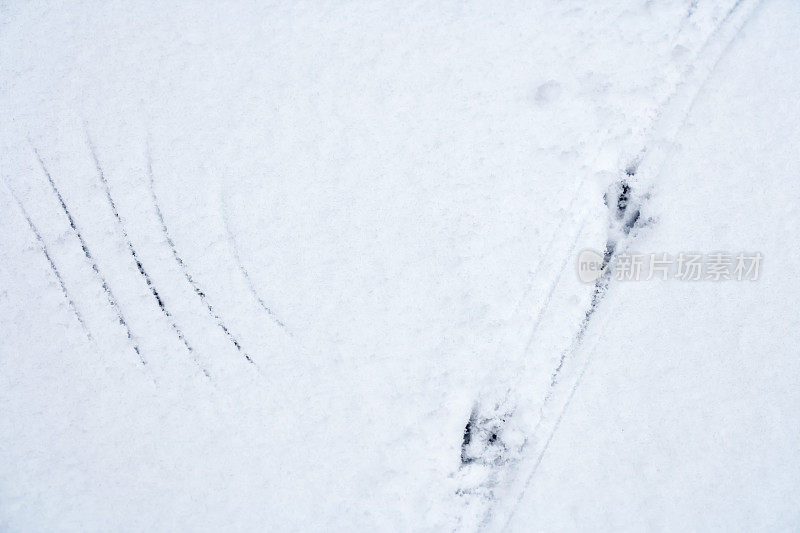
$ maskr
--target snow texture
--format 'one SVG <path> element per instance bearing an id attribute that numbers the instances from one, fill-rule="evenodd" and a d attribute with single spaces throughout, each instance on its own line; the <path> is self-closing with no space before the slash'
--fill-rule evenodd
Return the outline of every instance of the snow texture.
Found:
<path id="1" fill-rule="evenodd" d="M 800 4 L 789 0 L 672 0 L 444 2 L 53 2 L 0 3 L 0 212 L 5 223 L 0 236 L 0 531 L 791 531 L 800 529 L 800 331 L 797 229 L 800 224 L 800 103 Z M 599 250 L 609 265 L 628 252 L 759 252 L 765 258 L 757 281 L 618 281 L 609 270 L 592 284 L 576 275 L 577 256 L 583 249 Z"/>

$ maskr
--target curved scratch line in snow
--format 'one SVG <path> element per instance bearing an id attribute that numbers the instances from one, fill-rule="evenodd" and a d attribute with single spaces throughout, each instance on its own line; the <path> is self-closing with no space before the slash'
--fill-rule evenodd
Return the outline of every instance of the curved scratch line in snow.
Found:
<path id="1" fill-rule="evenodd" d="M 588 354 L 575 381 L 572 386 L 565 402 L 562 406 L 551 431 L 537 457 L 522 490 L 518 495 L 515 503 L 503 523 L 501 530 L 506 530 L 514 516 L 523 498 L 525 493 L 532 483 L 536 473 L 544 458 L 555 435 L 558 430 L 568 408 L 586 373 L 591 361 L 596 353 L 600 339 L 598 338 L 591 350 Z M 540 409 L 540 417 L 531 435 L 535 436 L 541 426 L 544 419 L 544 410 L 554 397 L 549 393 Z M 605 326 L 614 314 L 613 307 L 600 330 L 605 332 Z"/>
<path id="2" fill-rule="evenodd" d="M 582 367 L 557 418 L 552 430 L 548 436 L 543 447 L 537 457 L 530 475 L 522 492 L 518 495 L 516 503 L 506 520 L 502 528 L 504 531 L 508 527 L 525 493 L 532 483 L 534 477 L 540 466 L 559 427 L 574 396 L 580 385 L 592 359 L 596 351 L 596 345 L 587 358 Z M 537 429 L 541 423 L 537 423 Z"/>
<path id="3" fill-rule="evenodd" d="M 230 227 L 230 222 L 225 200 L 225 194 L 221 192 L 221 212 L 228 242 L 238 267 L 247 283 L 249 291 L 261 307 L 269 316 L 273 322 L 285 329 L 287 334 L 292 336 L 291 332 L 260 296 L 247 270 L 244 266 L 239 253 L 237 242 Z"/>
<path id="4" fill-rule="evenodd" d="M 3 176 L 2 180 L 5 187 L 9 192 L 16 203 L 21 213 L 26 220 L 30 229 L 36 238 L 41 251 L 45 257 L 49 265 L 50 269 L 55 276 L 60 286 L 62 294 L 66 300 L 72 312 L 80 324 L 86 335 L 89 341 L 93 341 L 93 337 L 75 303 L 69 293 L 64 280 L 59 271 L 52 258 L 41 234 L 36 226 L 16 193 Z"/>
<path id="5" fill-rule="evenodd" d="M 586 216 L 580 224 L 560 265 L 557 276 L 552 283 L 544 300 L 538 312 L 530 331 L 528 340 L 523 353 L 524 356 L 529 352 L 533 344 L 536 333 L 545 313 L 549 307 L 555 290 L 558 285 L 565 270 L 568 262 L 574 251 L 586 225 L 587 221 Z"/>
<path id="6" fill-rule="evenodd" d="M 29 139 L 29 142 L 46 177 L 61 206 L 62 210 L 66 216 L 73 233 L 77 238 L 81 247 L 85 257 L 90 264 L 106 295 L 109 305 L 115 310 L 119 324 L 124 328 L 128 340 L 132 348 L 137 355 L 142 365 L 146 365 L 147 362 L 142 355 L 139 347 L 119 305 L 118 301 L 106 279 L 101 272 L 99 267 L 88 247 L 64 199 L 55 183 L 38 150 Z"/>
<path id="7" fill-rule="evenodd" d="M 206 292 L 201 289 L 189 271 L 188 267 L 179 254 L 167 227 L 164 216 L 159 204 L 155 189 L 154 176 L 150 151 L 148 145 L 147 156 L 147 166 L 148 178 L 151 196 L 157 217 L 161 227 L 162 232 L 171 250 L 172 255 L 176 262 L 179 266 L 186 280 L 192 288 L 194 292 L 206 307 L 207 311 L 237 350 L 242 353 L 246 360 L 251 364 L 255 364 L 251 357 L 242 347 L 240 343 L 213 308 L 211 304 L 208 300 Z"/>
<path id="8" fill-rule="evenodd" d="M 106 197 L 129 252 L 136 266 L 138 271 L 144 280 L 162 313 L 168 320 L 171 328 L 182 342 L 194 361 L 208 379 L 210 375 L 200 362 L 194 350 L 175 321 L 172 314 L 166 306 L 152 280 L 143 265 L 128 235 L 111 194 L 110 187 L 101 166 L 93 143 L 87 129 L 86 136 L 87 144 L 96 167 L 98 176 L 104 188 Z"/>

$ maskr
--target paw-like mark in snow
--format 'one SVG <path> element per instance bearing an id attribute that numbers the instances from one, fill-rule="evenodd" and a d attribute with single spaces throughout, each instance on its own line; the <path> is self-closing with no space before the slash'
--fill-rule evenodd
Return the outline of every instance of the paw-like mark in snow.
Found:
<path id="1" fill-rule="evenodd" d="M 210 374 L 199 361 L 194 349 L 190 344 L 175 321 L 172 314 L 167 307 L 141 261 L 128 235 L 110 191 L 110 186 L 99 161 L 93 142 L 87 131 L 87 143 L 96 168 L 99 179 L 104 188 L 105 195 L 129 252 L 140 274 L 144 280 L 162 313 L 167 319 L 171 328 L 189 353 L 195 363 L 207 378 L 210 378 Z"/>
<path id="2" fill-rule="evenodd" d="M 163 234 L 171 251 L 173 257 L 180 268 L 186 280 L 192 288 L 194 292 L 205 306 L 209 314 L 233 345 L 244 357 L 250 364 L 255 364 L 251 357 L 242 347 L 238 339 L 231 332 L 229 328 L 224 322 L 208 300 L 206 292 L 202 290 L 197 282 L 189 271 L 188 267 L 178 252 L 167 226 L 155 190 L 155 181 L 151 156 L 148 146 L 147 159 L 147 168 L 151 197 L 161 228 Z"/>
<path id="3" fill-rule="evenodd" d="M 508 426 L 513 419 L 514 412 L 510 401 L 504 401 L 484 406 L 476 403 L 471 412 L 463 433 L 461 449 L 461 462 L 457 475 L 459 488 L 455 491 L 457 496 L 465 498 L 473 504 L 489 507 L 493 506 L 497 500 L 496 490 L 504 479 L 505 471 L 519 459 L 520 442 L 508 437 L 514 434 L 514 430 Z M 484 516 L 477 518 L 485 525 L 490 515 L 480 513 Z"/>
<path id="4" fill-rule="evenodd" d="M 652 218 L 642 222 L 641 215 L 642 204 L 649 199 L 649 194 L 640 195 L 635 193 L 630 179 L 635 177 L 639 161 L 638 159 L 626 166 L 625 177 L 613 183 L 603 197 L 604 201 L 610 212 L 609 233 L 605 246 L 604 255 L 604 267 L 609 266 L 617 251 L 618 243 L 628 237 L 634 229 L 649 225 L 653 222 Z M 598 282 L 607 281 L 607 277 L 603 276 Z M 593 305 L 590 309 L 594 309 Z"/>
<path id="5" fill-rule="evenodd" d="M 506 447 L 502 439 L 502 435 L 507 416 L 512 413 L 502 413 L 495 410 L 493 416 L 481 416 L 480 407 L 476 405 L 471 412 L 470 417 L 465 427 L 461 450 L 461 460 L 462 466 L 477 463 L 489 466 L 496 466 L 502 464 L 505 460 Z"/>
<path id="6" fill-rule="evenodd" d="M 119 323 L 124 329 L 128 340 L 142 365 L 146 365 L 147 361 L 144 358 L 131 330 L 114 294 L 106 279 L 102 273 L 76 223 L 62 195 L 44 162 L 37 148 L 31 143 L 33 149 L 41 168 L 49 183 L 53 192 L 57 198 L 63 211 L 67 218 L 71 229 L 79 242 L 85 257 L 91 266 L 105 293 L 109 304 L 115 311 Z"/>

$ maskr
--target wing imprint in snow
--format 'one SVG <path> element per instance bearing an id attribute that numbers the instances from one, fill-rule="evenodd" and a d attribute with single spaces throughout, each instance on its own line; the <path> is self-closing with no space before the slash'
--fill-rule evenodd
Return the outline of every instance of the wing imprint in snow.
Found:
<path id="1" fill-rule="evenodd" d="M 98 159 L 94 145 L 87 131 L 87 143 L 96 168 L 99 179 L 103 185 L 106 197 L 131 257 L 162 313 L 168 321 L 170 326 L 191 356 L 193 360 L 207 378 L 211 377 L 209 373 L 200 362 L 193 347 L 188 341 L 176 322 L 142 263 L 128 235 L 110 191 L 110 186 Z"/>
<path id="2" fill-rule="evenodd" d="M 163 234 L 171 251 L 173 257 L 180 268 L 186 280 L 192 288 L 194 292 L 205 306 L 209 315 L 216 323 L 236 349 L 240 352 L 249 363 L 255 364 L 251 357 L 242 347 L 240 343 L 220 317 L 208 300 L 207 293 L 201 289 L 198 283 L 189 271 L 188 267 L 178 252 L 173 240 L 168 229 L 155 191 L 154 174 L 152 167 L 152 162 L 150 153 L 148 148 L 147 159 L 147 168 L 149 184 L 151 196 L 157 217 Z"/>
<path id="3" fill-rule="evenodd" d="M 89 341 L 93 341 L 93 337 L 75 303 L 70 295 L 63 278 L 53 260 L 46 244 L 38 229 L 32 220 L 24 206 L 24 205 L 10 185 L 3 178 L 3 183 L 9 191 L 32 232 L 36 238 L 40 248 L 47 261 L 52 272 L 56 278 L 60 286 L 62 294 L 67 302 L 72 312 L 80 324 L 86 335 Z"/>
<path id="4" fill-rule="evenodd" d="M 33 150 L 36 156 L 41 168 L 61 206 L 62 210 L 66 216 L 73 234 L 77 237 L 85 257 L 90 264 L 106 295 L 108 303 L 115 310 L 119 324 L 124 328 L 127 338 L 130 343 L 132 348 L 137 355 L 142 365 L 146 365 L 147 361 L 144 358 L 131 330 L 114 294 L 106 279 L 100 270 L 71 213 L 62 195 L 44 162 L 37 148 L 32 145 Z"/>

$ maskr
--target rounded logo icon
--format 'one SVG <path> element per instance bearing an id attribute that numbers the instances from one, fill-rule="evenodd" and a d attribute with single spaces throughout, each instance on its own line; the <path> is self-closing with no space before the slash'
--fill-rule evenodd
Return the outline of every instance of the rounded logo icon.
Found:
<path id="1" fill-rule="evenodd" d="M 581 252 L 578 257 L 577 270 L 579 279 L 583 282 L 588 283 L 594 282 L 600 278 L 604 273 L 606 265 L 604 265 L 604 255 L 594 250 L 587 250 Z"/>

